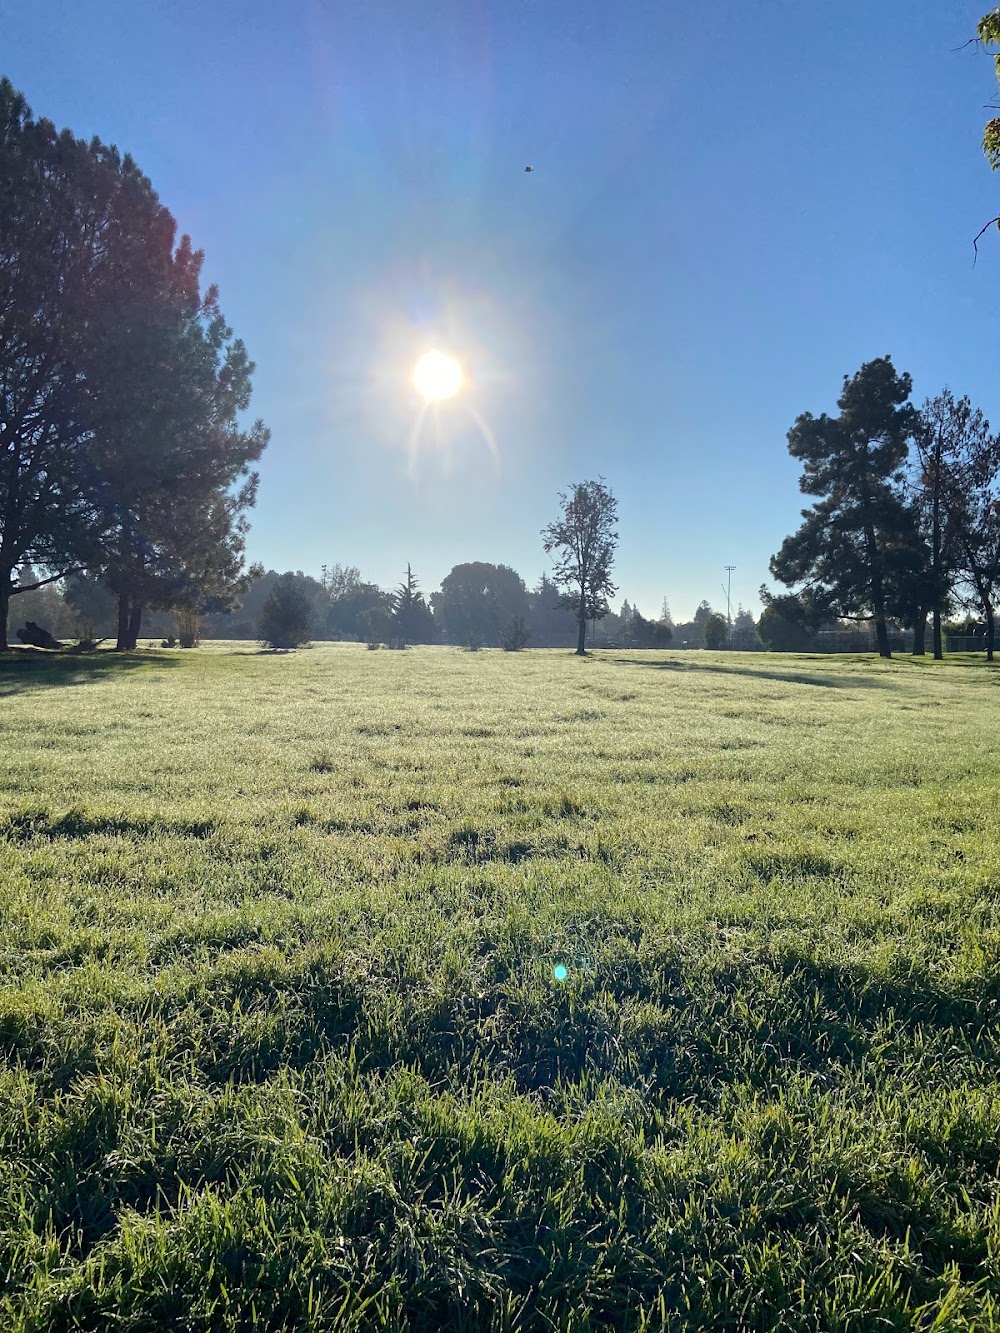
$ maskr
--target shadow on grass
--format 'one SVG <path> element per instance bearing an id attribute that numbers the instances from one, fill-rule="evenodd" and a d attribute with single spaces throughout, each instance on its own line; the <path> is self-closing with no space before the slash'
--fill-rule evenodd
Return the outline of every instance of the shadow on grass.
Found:
<path id="1" fill-rule="evenodd" d="M 0 698 L 36 690 L 76 685 L 151 668 L 176 667 L 179 657 L 155 653 L 118 653 L 110 650 L 96 653 L 75 655 L 27 649 L 15 649 L 6 654 L 0 654 Z"/>
<path id="2" fill-rule="evenodd" d="M 888 683 L 862 674 L 846 676 L 830 674 L 814 675 L 791 671 L 767 670 L 741 666 L 729 666 L 709 663 L 666 661 L 660 662 L 611 658 L 606 660 L 617 666 L 741 676 L 775 681 L 792 684 L 801 684 L 831 689 L 886 689 L 891 687 Z"/>

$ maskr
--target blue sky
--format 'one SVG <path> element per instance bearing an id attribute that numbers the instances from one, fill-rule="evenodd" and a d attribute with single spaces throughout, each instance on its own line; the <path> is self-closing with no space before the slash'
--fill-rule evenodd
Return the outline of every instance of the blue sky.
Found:
<path id="1" fill-rule="evenodd" d="M 972 236 L 1000 209 L 1000 175 L 991 175 L 978 143 L 994 83 L 990 59 L 964 43 L 988 0 L 716 0 L 378 0 L 138 4 L 0 0 L 0 65 L 38 113 L 131 151 L 206 259 L 206 277 L 220 285 L 224 310 L 258 364 L 253 410 L 272 427 L 249 554 L 281 569 L 354 562 L 375 582 L 397 583 L 408 559 L 428 592 L 460 560 L 508 562 L 533 583 L 547 563 L 538 537 L 566 483 L 602 473 L 620 500 L 619 593 L 655 615 L 665 594 L 679 619 L 705 597 L 719 605 L 725 564 L 734 564 L 733 599 L 753 606 L 771 554 L 796 524 L 803 499 L 784 436 L 798 412 L 832 410 L 843 375 L 885 352 L 913 375 L 917 402 L 949 383 L 1000 422 L 996 361 L 1000 281 L 1000 234 L 987 234 L 973 270 Z M 408 376 L 417 354 L 433 344 L 461 358 L 470 388 L 413 432 L 418 410 Z"/>

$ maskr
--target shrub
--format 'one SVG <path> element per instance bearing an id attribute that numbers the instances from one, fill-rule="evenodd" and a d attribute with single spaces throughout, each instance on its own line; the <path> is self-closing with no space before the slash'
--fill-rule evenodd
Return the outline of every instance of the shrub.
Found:
<path id="1" fill-rule="evenodd" d="M 531 636 L 531 631 L 523 616 L 514 616 L 503 625 L 500 632 L 500 644 L 505 652 L 517 652 L 525 647 Z"/>
<path id="2" fill-rule="evenodd" d="M 175 636 L 171 635 L 161 641 L 160 648 L 175 648 L 177 645 L 177 640 Z"/>
<path id="3" fill-rule="evenodd" d="M 478 652 L 483 644 L 482 637 L 475 633 L 469 635 L 466 644 L 466 649 L 470 652 Z"/>
<path id="4" fill-rule="evenodd" d="M 197 612 L 187 609 L 182 609 L 175 612 L 175 617 L 180 647 L 186 649 L 194 648 L 200 641 L 200 617 Z"/>

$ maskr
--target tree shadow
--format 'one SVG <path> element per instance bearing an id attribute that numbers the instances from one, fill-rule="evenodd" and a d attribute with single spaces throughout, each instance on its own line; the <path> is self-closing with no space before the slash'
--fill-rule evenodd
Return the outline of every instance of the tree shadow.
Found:
<path id="1" fill-rule="evenodd" d="M 176 667 L 180 657 L 145 652 L 137 653 L 119 653 L 109 650 L 86 654 L 55 653 L 26 648 L 12 650 L 7 654 L 0 654 L 0 698 L 34 691 L 76 685 L 151 668 Z"/>
<path id="2" fill-rule="evenodd" d="M 787 672 L 739 666 L 729 666 L 711 663 L 666 661 L 662 662 L 625 660 L 620 658 L 602 659 L 615 665 L 662 670 L 688 671 L 711 674 L 740 676 L 777 681 L 792 684 L 801 684 L 831 689 L 888 689 L 893 687 L 889 683 L 866 675 L 836 675 L 832 674 L 813 675 L 800 672 Z"/>

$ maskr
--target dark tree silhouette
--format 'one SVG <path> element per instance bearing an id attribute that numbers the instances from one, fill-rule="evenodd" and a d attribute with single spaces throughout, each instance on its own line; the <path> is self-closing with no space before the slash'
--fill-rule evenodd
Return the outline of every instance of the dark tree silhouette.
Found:
<path id="1" fill-rule="evenodd" d="M 261 423 L 244 432 L 234 422 L 247 405 L 252 364 L 221 318 L 214 289 L 199 293 L 201 255 L 177 237 L 174 221 L 132 159 L 95 139 L 87 143 L 33 115 L 9 81 L 0 79 L 0 649 L 5 648 L 8 613 L 15 569 L 29 562 L 48 570 L 53 580 L 84 568 L 101 572 L 121 597 L 119 646 L 134 646 L 143 603 L 193 605 L 198 597 L 219 598 L 242 573 L 244 510 L 253 501 L 256 478 L 246 470 L 267 443 Z"/>
<path id="2" fill-rule="evenodd" d="M 280 576 L 273 585 L 264 604 L 260 617 L 259 632 L 261 641 L 276 649 L 291 649 L 306 643 L 312 638 L 314 605 L 300 575 L 289 572 Z"/>
<path id="3" fill-rule="evenodd" d="M 617 501 L 608 487 L 600 480 L 575 483 L 568 492 L 559 494 L 562 511 L 561 517 L 542 530 L 544 548 L 547 553 L 557 552 L 553 573 L 554 582 L 564 590 L 559 600 L 561 605 L 574 609 L 578 627 L 577 655 L 585 655 L 586 622 L 603 618 L 610 610 L 608 599 L 617 589 L 611 578 L 611 570 L 617 546 Z"/>
<path id="4" fill-rule="evenodd" d="M 508 566 L 477 561 L 456 565 L 442 582 L 440 591 L 432 596 L 432 606 L 451 643 L 464 644 L 476 635 L 484 644 L 499 645 L 502 627 L 514 618 L 526 618 L 528 611 L 528 596 L 526 587 L 520 575 Z"/>
<path id="5" fill-rule="evenodd" d="M 789 452 L 803 463 L 800 490 L 821 499 L 803 514 L 803 525 L 787 539 L 769 564 L 774 577 L 787 585 L 804 584 L 813 600 L 833 615 L 874 620 L 880 657 L 891 657 L 886 611 L 911 570 L 915 520 L 900 491 L 909 437 L 915 425 L 915 411 L 908 403 L 911 387 L 910 376 L 896 372 L 888 355 L 863 365 L 853 377 L 845 377 L 837 417 L 801 414 L 788 434 Z"/>

